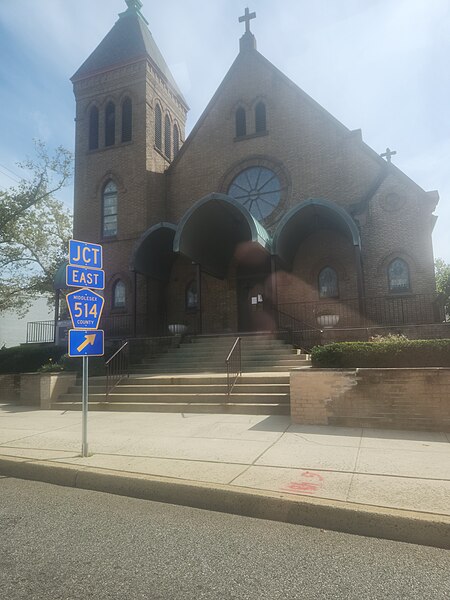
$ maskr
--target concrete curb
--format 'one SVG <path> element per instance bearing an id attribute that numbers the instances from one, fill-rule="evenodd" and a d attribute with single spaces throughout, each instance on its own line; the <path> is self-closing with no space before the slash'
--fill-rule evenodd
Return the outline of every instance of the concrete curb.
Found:
<path id="1" fill-rule="evenodd" d="M 366 536 L 450 549 L 450 517 L 397 509 L 388 509 L 352 503 L 261 491 L 247 488 L 237 488 L 220 484 L 209 484 L 87 467 L 77 465 L 59 464 L 31 459 L 0 457 L 0 475 L 113 494 L 245 516 L 308 526 Z"/>

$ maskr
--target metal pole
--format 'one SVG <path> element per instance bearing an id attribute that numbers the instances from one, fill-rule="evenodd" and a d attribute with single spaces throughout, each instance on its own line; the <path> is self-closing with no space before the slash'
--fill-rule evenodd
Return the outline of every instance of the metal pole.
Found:
<path id="1" fill-rule="evenodd" d="M 83 458 L 88 456 L 87 428 L 88 406 L 88 356 L 83 356 L 83 364 L 82 387 L 82 448 L 81 452 Z"/>

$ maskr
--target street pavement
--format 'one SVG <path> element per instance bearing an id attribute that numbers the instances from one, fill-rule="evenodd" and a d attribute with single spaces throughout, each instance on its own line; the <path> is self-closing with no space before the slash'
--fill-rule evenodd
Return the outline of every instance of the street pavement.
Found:
<path id="1" fill-rule="evenodd" d="M 81 459 L 81 413 L 38 410 L 3 403 L 0 407 L 0 457 L 13 457 L 86 467 L 95 467 L 115 472 L 141 474 L 170 478 L 175 480 L 227 485 L 234 489 L 242 489 L 340 501 L 372 506 L 415 511 L 429 514 L 450 516 L 450 434 L 441 432 L 392 431 L 386 430 L 297 425 L 292 423 L 289 417 L 269 416 L 108 412 L 90 412 L 88 426 L 89 457 Z"/>
<path id="2" fill-rule="evenodd" d="M 123 497 L 102 493 L 0 477 L 0 597 L 9 600 L 73 600 L 83 598 L 130 600 L 282 600 L 286 599 L 319 600 L 447 600 L 450 596 L 450 551 L 441 549 L 363 537 L 299 526 Z"/>

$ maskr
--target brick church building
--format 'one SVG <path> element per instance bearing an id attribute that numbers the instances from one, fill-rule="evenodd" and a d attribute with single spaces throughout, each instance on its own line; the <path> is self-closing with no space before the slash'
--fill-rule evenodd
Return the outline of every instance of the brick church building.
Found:
<path id="1" fill-rule="evenodd" d="M 392 163 L 390 150 L 382 157 L 363 142 L 360 130 L 350 131 L 296 85 L 257 51 L 248 9 L 241 19 L 245 26 L 238 55 L 189 136 L 184 137 L 188 106 L 149 30 L 139 0 L 126 0 L 127 7 L 103 40 L 72 77 L 76 102 L 76 144 L 74 238 L 103 244 L 106 279 L 103 327 L 110 336 L 161 335 L 172 324 L 195 334 L 286 329 L 327 333 L 327 339 L 355 339 L 381 327 L 395 329 L 422 326 L 420 337 L 426 337 L 443 317 L 436 300 L 431 235 L 436 218 L 433 214 L 439 194 L 423 190 Z"/>

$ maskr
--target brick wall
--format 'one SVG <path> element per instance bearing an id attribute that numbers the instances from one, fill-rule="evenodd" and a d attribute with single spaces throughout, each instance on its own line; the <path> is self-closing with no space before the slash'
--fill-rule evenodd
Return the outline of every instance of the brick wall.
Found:
<path id="1" fill-rule="evenodd" d="M 416 369 L 362 369 L 350 370 L 314 369 L 292 372 L 290 389 L 291 413 L 294 422 L 304 424 L 420 430 L 450 431 L 450 368 L 418 368 Z"/>

